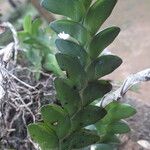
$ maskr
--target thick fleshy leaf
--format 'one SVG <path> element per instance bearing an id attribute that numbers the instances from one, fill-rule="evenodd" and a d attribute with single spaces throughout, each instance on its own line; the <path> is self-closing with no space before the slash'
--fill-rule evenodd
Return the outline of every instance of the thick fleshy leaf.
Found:
<path id="1" fill-rule="evenodd" d="M 83 94 L 83 104 L 84 106 L 89 104 L 93 102 L 95 100 L 101 98 L 107 93 L 111 91 L 112 87 L 112 86 L 109 82 L 104 80 L 100 80 L 100 81 L 89 82 L 86 88 L 84 89 Z"/>
<path id="2" fill-rule="evenodd" d="M 58 78 L 53 82 L 55 82 L 55 86 L 57 93 L 58 99 L 59 99 L 61 103 L 64 108 L 69 114 L 71 116 L 78 111 L 81 106 L 81 101 L 78 91 L 72 87 L 67 83 L 65 79 Z"/>
<path id="3" fill-rule="evenodd" d="M 50 104 L 45 106 L 44 105 L 41 109 L 41 112 L 42 118 L 44 121 L 45 122 L 49 124 L 50 124 L 55 127 L 55 125 L 57 125 L 59 120 L 63 120 L 67 114 L 60 106 L 54 104 Z"/>
<path id="4" fill-rule="evenodd" d="M 130 132 L 130 128 L 129 127 L 124 121 L 120 121 L 108 124 L 103 123 L 103 121 L 98 121 L 100 122 L 96 123 L 96 127 L 98 131 L 100 134 L 100 135 L 107 134 L 112 134 L 110 135 L 115 134 L 121 134 L 125 133 Z"/>
<path id="5" fill-rule="evenodd" d="M 86 79 L 86 75 L 84 69 L 79 60 L 77 57 L 70 56 L 65 54 L 57 53 L 56 56 L 57 61 L 59 65 L 62 70 L 66 71 L 67 76 L 69 80 L 70 80 L 72 84 L 76 86 L 78 88 L 82 88 L 80 87 L 84 86 L 85 81 Z"/>
<path id="6" fill-rule="evenodd" d="M 117 0 L 97 0 L 90 8 L 85 18 L 84 23 L 85 27 L 92 33 L 90 34 L 95 34 L 99 28 L 105 21 L 110 15 L 113 9 L 116 4 Z"/>
<path id="7" fill-rule="evenodd" d="M 31 33 L 32 29 L 32 19 L 30 15 L 29 15 L 24 18 L 23 27 L 25 32 Z"/>
<path id="8" fill-rule="evenodd" d="M 54 131 L 45 125 L 46 124 L 40 123 L 36 123 L 38 124 L 31 124 L 28 126 L 28 130 L 33 140 L 39 144 L 42 150 L 50 149 L 54 149 L 58 147 L 59 143 L 58 144 L 58 139 Z"/>
<path id="9" fill-rule="evenodd" d="M 84 5 L 86 10 L 89 8 L 92 2 L 92 0 L 80 0 Z"/>
<path id="10" fill-rule="evenodd" d="M 78 128 L 85 127 L 87 126 L 95 123 L 104 117 L 106 114 L 107 113 L 105 109 L 97 106 L 90 105 L 84 108 L 75 115 L 72 119 L 72 130 L 76 130 Z"/>
<path id="11" fill-rule="evenodd" d="M 71 127 L 71 125 L 70 120 L 68 115 L 60 106 L 52 104 L 44 106 L 41 109 L 42 119 L 43 117 L 44 122 L 48 124 L 52 129 L 54 129 L 58 137 L 61 138 L 65 137 L 65 135 L 67 135 Z"/>
<path id="12" fill-rule="evenodd" d="M 109 129 L 111 133 L 117 134 L 121 134 L 125 133 L 130 132 L 130 129 L 128 125 L 123 121 L 119 121 L 119 122 L 114 123 L 108 126 L 111 128 Z"/>
<path id="13" fill-rule="evenodd" d="M 90 130 L 84 129 L 80 129 L 82 130 L 77 130 L 79 131 L 75 132 L 69 136 L 65 139 L 61 141 L 61 150 L 72 150 L 76 149 L 81 150 L 89 150 L 89 148 L 86 148 L 89 146 L 96 143 L 96 142 L 100 140 L 100 138 L 97 134 Z"/>
<path id="14" fill-rule="evenodd" d="M 39 29 L 42 24 L 42 20 L 38 18 L 34 20 L 32 24 L 32 34 L 34 35 L 38 35 Z"/>
<path id="15" fill-rule="evenodd" d="M 95 124 L 95 126 L 97 130 L 100 135 L 106 135 L 107 134 L 107 130 L 110 130 L 108 128 L 108 124 L 103 123 L 103 121 L 101 120 Z"/>
<path id="16" fill-rule="evenodd" d="M 52 22 L 50 25 L 50 26 L 57 34 L 65 32 L 63 33 L 67 34 L 71 35 L 70 36 L 74 38 L 80 43 L 82 44 L 80 45 L 85 45 L 86 42 L 90 40 L 90 36 L 86 29 L 87 28 L 85 28 L 80 24 L 76 22 L 69 20 L 59 20 Z"/>
<path id="17" fill-rule="evenodd" d="M 95 72 L 96 78 L 99 78 L 109 74 L 112 72 L 122 64 L 122 59 L 117 56 L 109 55 L 104 55 L 106 56 L 102 56 L 98 59 L 98 63 L 97 61 L 95 68 Z"/>
<path id="18" fill-rule="evenodd" d="M 118 102 L 114 101 L 112 102 L 106 106 L 107 114 L 103 119 L 102 122 L 106 124 L 112 123 L 121 120 L 119 119 L 123 119 L 133 116 L 136 112 L 135 108 L 134 108 L 128 104 Z"/>
<path id="19" fill-rule="evenodd" d="M 89 53 L 92 59 L 94 59 L 98 57 L 102 51 L 114 41 L 116 37 L 119 33 L 120 32 L 120 28 L 116 27 L 111 27 L 109 28 L 108 28 L 102 31 L 95 36 L 92 40 L 90 44 L 88 50 L 89 48 Z"/>
<path id="20" fill-rule="evenodd" d="M 58 64 L 56 58 L 54 54 L 48 54 L 45 59 L 45 61 L 43 65 L 44 69 L 48 70 L 46 71 L 51 71 L 57 76 L 62 76 L 63 74 L 63 73 Z"/>
<path id="21" fill-rule="evenodd" d="M 82 18 L 84 14 L 85 10 L 83 4 L 80 0 L 43 0 L 42 2 L 42 6 L 48 10 L 49 11 L 56 14 L 63 15 L 69 17 L 74 20 L 76 21 L 80 21 Z"/>
<path id="22" fill-rule="evenodd" d="M 71 41 L 61 39 L 57 39 L 56 41 L 56 45 L 58 49 L 61 53 L 66 54 L 77 57 L 79 58 L 82 65 L 85 66 L 86 62 L 87 64 L 88 59 L 88 55 L 87 53 L 82 46 L 78 45 L 78 44 Z"/>
<path id="23" fill-rule="evenodd" d="M 97 79 L 109 74 L 119 67 L 122 63 L 121 57 L 120 59 L 118 56 L 110 55 L 104 55 L 102 56 L 101 56 L 91 63 L 92 64 L 88 67 L 87 72 L 89 80 Z"/>
<path id="24" fill-rule="evenodd" d="M 71 149 L 76 149 L 83 148 L 96 143 L 96 142 L 100 140 L 100 137 L 89 130 L 83 129 L 79 131 L 73 135 L 72 134 L 71 141 Z"/>
<path id="25" fill-rule="evenodd" d="M 120 142 L 119 138 L 115 135 L 108 134 L 106 135 L 105 136 L 101 138 L 101 143 L 114 144 L 120 144 Z"/>

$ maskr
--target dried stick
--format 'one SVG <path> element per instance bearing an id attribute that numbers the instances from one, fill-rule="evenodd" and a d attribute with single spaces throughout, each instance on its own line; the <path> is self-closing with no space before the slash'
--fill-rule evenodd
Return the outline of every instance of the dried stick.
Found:
<path id="1" fill-rule="evenodd" d="M 10 76 L 19 82 L 23 85 L 27 87 L 28 88 L 35 90 L 36 88 L 35 87 L 28 84 L 24 82 L 18 78 L 14 75 L 10 73 L 7 69 L 1 67 L 0 69 L 1 69 Z"/>
<path id="2" fill-rule="evenodd" d="M 138 83 L 143 82 L 150 81 L 150 68 L 147 69 L 142 71 L 141 71 L 135 74 L 131 75 L 128 77 L 126 79 L 120 88 L 119 87 L 116 91 L 112 92 L 111 92 L 107 94 L 102 98 L 100 103 L 96 104 L 99 105 L 101 105 L 102 107 L 103 103 L 105 103 L 104 105 L 108 104 L 109 102 L 114 100 L 118 100 L 124 97 L 124 96 L 129 89 L 134 85 Z"/>
<path id="3" fill-rule="evenodd" d="M 7 22 L 3 22 L 5 23 L 0 24 L 0 27 L 7 28 L 9 28 L 11 31 L 13 36 L 14 42 L 13 41 L 14 45 L 12 47 L 12 54 L 13 52 L 13 48 L 14 50 L 14 61 L 16 65 L 18 51 L 19 47 L 19 42 L 17 34 L 17 32 L 11 23 Z"/>

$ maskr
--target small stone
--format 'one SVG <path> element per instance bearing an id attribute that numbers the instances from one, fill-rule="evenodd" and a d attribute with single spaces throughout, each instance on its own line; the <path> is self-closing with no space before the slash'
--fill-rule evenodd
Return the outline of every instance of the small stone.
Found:
<path id="1" fill-rule="evenodd" d="M 138 140 L 140 141 L 136 142 L 144 148 L 148 150 L 150 150 L 150 142 L 149 142 L 145 140 Z"/>

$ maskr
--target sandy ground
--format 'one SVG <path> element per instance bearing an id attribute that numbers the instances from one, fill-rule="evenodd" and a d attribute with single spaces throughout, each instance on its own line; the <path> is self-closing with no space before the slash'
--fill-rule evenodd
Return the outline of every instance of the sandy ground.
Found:
<path id="1" fill-rule="evenodd" d="M 123 59 L 123 65 L 110 76 L 110 78 L 115 80 L 117 81 L 121 81 L 127 77 L 129 75 L 150 67 L 150 0 L 118 0 L 118 3 L 114 10 L 112 15 L 104 25 L 103 27 L 106 27 L 115 25 L 120 27 L 122 31 L 118 37 L 115 41 L 109 48 L 112 52 L 119 56 Z M 138 89 L 138 93 L 132 92 L 130 92 L 127 94 L 136 99 L 140 99 L 145 102 L 145 103 L 150 104 L 150 81 L 149 83 L 145 83 L 138 86 L 139 90 Z"/>

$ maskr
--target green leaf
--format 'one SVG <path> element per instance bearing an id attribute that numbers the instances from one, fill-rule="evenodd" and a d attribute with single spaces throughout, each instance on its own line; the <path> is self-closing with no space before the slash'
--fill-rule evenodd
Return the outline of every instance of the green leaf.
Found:
<path id="1" fill-rule="evenodd" d="M 63 71 L 66 71 L 67 76 L 71 83 L 80 89 L 83 85 L 84 87 L 84 85 L 86 78 L 84 69 L 79 60 L 77 57 L 70 56 L 65 54 L 57 53 L 56 56 L 57 61 L 60 67 Z"/>
<path id="2" fill-rule="evenodd" d="M 83 105 L 85 106 L 91 103 L 95 100 L 99 98 L 101 98 L 107 93 L 111 91 L 112 87 L 112 85 L 107 81 L 101 80 L 99 81 L 89 82 L 86 88 L 84 89 L 83 94 Z"/>
<path id="3" fill-rule="evenodd" d="M 85 27 L 92 33 L 90 34 L 95 34 L 99 28 L 105 21 L 110 15 L 113 9 L 117 2 L 117 0 L 97 0 L 90 8 L 85 18 L 84 23 Z"/>
<path id="4" fill-rule="evenodd" d="M 33 139 L 33 140 L 39 144 L 42 150 L 53 149 L 54 149 L 58 147 L 58 139 L 54 131 L 46 126 L 46 125 L 42 123 L 39 123 L 35 124 L 31 124 L 28 126 L 28 130 L 30 134 L 30 135 Z"/>
<path id="5" fill-rule="evenodd" d="M 100 122 L 96 123 L 96 127 L 100 135 L 105 134 L 112 134 L 110 135 L 115 134 L 121 134 L 125 133 L 130 132 L 130 128 L 129 127 L 124 121 L 120 121 L 108 124 L 107 124 L 102 121 L 98 121 Z"/>
<path id="6" fill-rule="evenodd" d="M 55 86 L 57 93 L 58 99 L 59 99 L 61 103 L 64 108 L 69 114 L 71 116 L 78 111 L 81 106 L 81 102 L 79 94 L 77 90 L 76 90 L 67 83 L 65 79 L 60 78 L 56 78 L 54 82 L 55 82 Z"/>
<path id="7" fill-rule="evenodd" d="M 43 65 L 44 69 L 48 70 L 46 71 L 51 71 L 57 76 L 62 76 L 63 74 L 63 73 L 58 64 L 56 58 L 54 54 L 48 54 L 45 59 L 45 61 Z"/>
<path id="8" fill-rule="evenodd" d="M 50 105 L 43 106 L 41 109 L 41 114 L 44 121 L 44 122 L 48 122 L 46 123 L 50 124 L 55 127 L 56 123 L 57 125 L 59 120 L 63 120 L 67 114 L 66 113 L 60 106 L 53 104 L 48 104 Z"/>
<path id="9" fill-rule="evenodd" d="M 41 60 L 42 62 L 41 52 L 40 51 L 33 48 L 29 49 L 31 50 L 26 51 L 26 53 L 25 53 L 28 59 L 36 68 L 41 67 Z"/>
<path id="10" fill-rule="evenodd" d="M 36 80 L 39 80 L 40 76 L 40 72 L 42 68 L 42 63 L 41 65 L 42 61 L 41 52 L 40 51 L 35 49 L 31 47 L 29 50 L 25 51 L 25 54 L 28 59 L 34 67 L 35 72 L 35 76 Z"/>
<path id="11" fill-rule="evenodd" d="M 119 138 L 115 135 L 108 134 L 106 135 L 103 137 L 102 136 L 100 141 L 101 143 L 114 144 L 120 144 L 120 142 Z"/>
<path id="12" fill-rule="evenodd" d="M 84 5 L 86 10 L 87 9 L 90 7 L 90 6 L 92 2 L 92 0 L 80 0 Z"/>
<path id="13" fill-rule="evenodd" d="M 128 104 L 126 104 L 122 103 L 124 104 L 114 101 L 112 102 L 106 106 L 107 114 L 103 119 L 103 121 L 102 119 L 103 123 L 107 124 L 115 122 L 121 120 L 119 119 L 123 119 L 133 116 L 136 112 L 135 108 L 134 108 Z"/>
<path id="14" fill-rule="evenodd" d="M 108 55 L 104 55 L 106 56 L 101 56 L 98 60 L 95 67 L 95 72 L 96 78 L 99 78 L 109 74 L 112 72 L 122 64 L 122 62 L 121 58 L 117 57 L 119 56 Z"/>
<path id="15" fill-rule="evenodd" d="M 116 27 L 112 27 L 108 28 L 98 33 L 92 40 L 89 46 L 89 54 L 93 60 L 94 59 L 97 58 L 103 50 L 113 42 L 118 34 L 119 34 L 120 30 L 120 28 Z"/>
<path id="16" fill-rule="evenodd" d="M 72 119 L 72 130 L 77 130 L 75 129 L 85 127 L 87 126 L 95 123 L 101 119 L 106 115 L 106 110 L 103 108 L 96 106 L 90 105 L 86 107 L 79 111 Z"/>
<path id="17" fill-rule="evenodd" d="M 104 55 L 102 56 L 101 56 L 91 63 L 87 70 L 87 74 L 89 75 L 88 78 L 90 80 L 97 79 L 109 74 L 119 67 L 122 63 L 121 57 L 120 59 L 118 56 L 110 55 Z"/>
<path id="18" fill-rule="evenodd" d="M 25 16 L 23 24 L 24 31 L 30 33 L 32 32 L 32 19 L 30 15 L 26 16 Z"/>
<path id="19" fill-rule="evenodd" d="M 86 147 L 95 143 L 100 140 L 100 137 L 89 130 L 83 129 L 79 131 L 73 135 L 72 134 L 71 141 L 71 149 L 77 149 Z"/>
<path id="20" fill-rule="evenodd" d="M 123 121 L 118 121 L 120 122 L 116 122 L 110 125 L 109 124 L 109 128 L 108 126 L 110 132 L 114 134 L 121 134 L 125 133 L 130 132 L 130 129 L 128 125 Z"/>
<path id="21" fill-rule="evenodd" d="M 106 123 L 106 124 L 102 122 L 104 121 L 101 120 L 95 124 L 95 126 L 97 130 L 100 135 L 106 135 L 108 130 L 109 130 L 108 125 L 110 125 Z"/>
<path id="22" fill-rule="evenodd" d="M 32 24 L 32 34 L 36 36 L 37 34 L 38 36 L 40 25 L 41 27 L 42 23 L 41 19 L 38 18 L 34 20 Z"/>
<path id="23" fill-rule="evenodd" d="M 28 32 L 24 31 L 20 31 L 19 33 L 18 31 L 18 35 L 20 42 L 22 40 L 23 42 L 26 38 L 27 37 L 31 36 L 30 35 Z"/>
<path id="24" fill-rule="evenodd" d="M 87 53 L 82 46 L 78 45 L 78 44 L 71 41 L 61 39 L 57 39 L 56 42 L 55 42 L 58 49 L 61 53 L 77 57 L 79 58 L 82 65 L 85 66 L 88 60 L 88 55 Z"/>
<path id="25" fill-rule="evenodd" d="M 80 43 L 82 44 L 80 45 L 85 45 L 85 44 L 88 40 L 89 42 L 90 36 L 86 29 L 80 24 L 76 22 L 69 20 L 59 20 L 52 22 L 50 25 L 51 28 L 58 34 L 64 32 L 65 34 L 69 34 L 70 36 L 74 38 Z"/>
<path id="26" fill-rule="evenodd" d="M 52 104 L 44 106 L 41 109 L 42 119 L 43 117 L 44 122 L 48 124 L 50 127 L 54 129 L 58 137 L 61 138 L 65 137 L 68 133 L 71 127 L 71 125 L 69 117 L 67 113 L 60 107 L 56 105 Z"/>
<path id="27" fill-rule="evenodd" d="M 56 14 L 63 15 L 69 17 L 74 20 L 76 21 L 80 21 L 81 20 L 83 16 L 85 11 L 84 8 L 83 4 L 79 1 L 81 0 L 43 0 L 42 2 L 42 6 L 47 9 L 47 10 Z"/>

